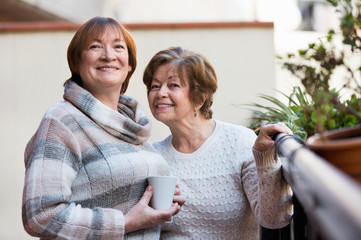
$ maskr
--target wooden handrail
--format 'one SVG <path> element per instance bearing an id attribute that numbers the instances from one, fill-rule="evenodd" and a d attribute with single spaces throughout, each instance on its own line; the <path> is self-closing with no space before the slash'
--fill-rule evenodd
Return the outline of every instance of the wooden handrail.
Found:
<path id="1" fill-rule="evenodd" d="M 311 227 L 324 239 L 331 240 L 347 239 L 348 240 L 359 240 L 361 237 L 361 185 L 355 181 L 326 161 L 305 147 L 293 138 L 288 137 L 284 134 L 280 134 L 275 141 L 279 143 L 278 147 L 283 165 L 283 174 L 303 208 Z"/>

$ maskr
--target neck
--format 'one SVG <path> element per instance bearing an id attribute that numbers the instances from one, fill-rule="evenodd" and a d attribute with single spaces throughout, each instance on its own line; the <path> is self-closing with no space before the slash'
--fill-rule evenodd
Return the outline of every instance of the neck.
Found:
<path id="1" fill-rule="evenodd" d="M 105 105 L 112 109 L 117 111 L 118 109 L 118 102 L 120 94 L 119 96 L 119 94 L 113 97 L 95 97 Z"/>
<path id="2" fill-rule="evenodd" d="M 116 111 L 118 110 L 118 106 L 119 96 L 120 96 L 119 91 L 109 91 L 105 92 L 94 92 L 92 93 L 95 98 L 96 98 L 105 105 Z"/>
<path id="3" fill-rule="evenodd" d="M 208 138 L 213 132 L 215 127 L 215 122 L 211 119 L 198 118 L 193 122 L 188 124 L 184 123 L 180 125 L 174 126 L 170 129 L 172 133 L 172 144 L 177 151 L 184 153 L 191 153 L 199 149 L 202 145 Z"/>

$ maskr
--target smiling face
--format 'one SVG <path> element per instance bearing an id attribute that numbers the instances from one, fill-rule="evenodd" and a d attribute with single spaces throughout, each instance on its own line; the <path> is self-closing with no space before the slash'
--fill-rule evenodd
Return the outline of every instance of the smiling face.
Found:
<path id="1" fill-rule="evenodd" d="M 119 93 L 122 86 L 129 72 L 132 69 L 128 61 L 128 48 L 122 36 L 120 39 L 118 32 L 108 28 L 100 37 L 91 40 L 84 50 L 82 52 L 79 65 L 79 75 L 81 76 L 83 87 L 96 96 L 96 95 L 111 91 L 116 91 Z"/>
<path id="2" fill-rule="evenodd" d="M 155 118 L 168 126 L 177 122 L 185 120 L 194 118 L 194 108 L 189 98 L 189 86 L 186 81 L 183 84 L 174 68 L 171 64 L 165 64 L 158 67 L 154 73 L 150 88 L 148 96 L 148 102 L 152 113 Z"/>

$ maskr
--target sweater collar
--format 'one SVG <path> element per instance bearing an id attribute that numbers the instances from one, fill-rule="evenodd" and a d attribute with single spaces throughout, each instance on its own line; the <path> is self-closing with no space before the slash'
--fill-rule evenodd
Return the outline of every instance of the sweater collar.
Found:
<path id="1" fill-rule="evenodd" d="M 145 114 L 142 108 L 137 100 L 131 97 L 124 95 L 120 95 L 118 103 L 118 112 L 112 109 L 102 103 L 89 92 L 72 81 L 70 80 L 66 82 L 63 98 L 71 103 L 81 111 L 88 116 L 99 126 L 112 135 L 124 141 L 134 144 L 142 144 L 149 139 L 151 127 L 151 123 L 149 119 Z"/>

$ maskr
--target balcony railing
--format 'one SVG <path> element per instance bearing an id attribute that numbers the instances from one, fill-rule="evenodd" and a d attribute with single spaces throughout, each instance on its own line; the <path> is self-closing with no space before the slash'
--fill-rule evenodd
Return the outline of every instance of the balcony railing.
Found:
<path id="1" fill-rule="evenodd" d="M 291 239 L 297 240 L 304 239 L 341 240 L 345 239 L 350 240 L 361 240 L 361 185 L 352 179 L 305 147 L 295 139 L 280 133 L 275 140 L 278 142 L 277 148 L 280 154 L 283 165 L 283 175 L 292 188 L 294 195 L 294 217 L 291 226 Z"/>

